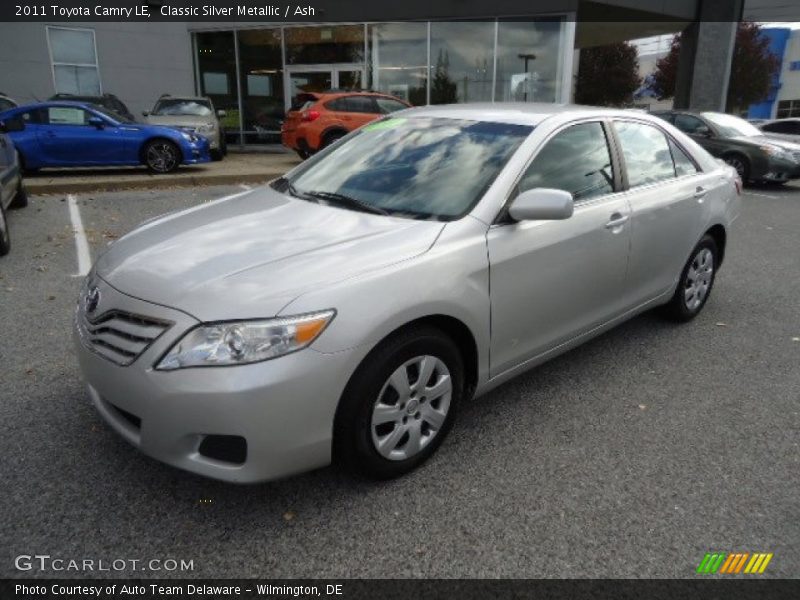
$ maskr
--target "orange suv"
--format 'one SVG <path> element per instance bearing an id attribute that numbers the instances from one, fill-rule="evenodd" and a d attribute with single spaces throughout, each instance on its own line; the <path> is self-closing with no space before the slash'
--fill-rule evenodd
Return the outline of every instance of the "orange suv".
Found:
<path id="1" fill-rule="evenodd" d="M 384 115 L 411 107 L 411 105 L 395 97 L 373 92 L 304 92 L 298 94 L 284 121 L 281 132 L 282 144 L 295 151 L 303 159 L 334 142 L 354 130 Z"/>

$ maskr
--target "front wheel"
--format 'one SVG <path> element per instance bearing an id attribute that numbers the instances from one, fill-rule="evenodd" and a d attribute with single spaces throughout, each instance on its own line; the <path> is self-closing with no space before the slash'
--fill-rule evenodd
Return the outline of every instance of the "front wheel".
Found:
<path id="1" fill-rule="evenodd" d="M 336 457 L 353 469 L 371 478 L 386 479 L 399 476 L 417 467 L 434 453 L 452 426 L 457 406 L 464 393 L 464 366 L 459 350 L 452 340 L 436 328 L 420 327 L 405 331 L 378 346 L 364 361 L 353 376 L 344 393 L 336 418 L 334 437 Z"/>
<path id="2" fill-rule="evenodd" d="M 12 201 L 10 207 L 14 209 L 24 208 L 24 207 L 28 206 L 28 198 L 27 191 L 21 179 L 19 185 L 17 192 Z"/>
<path id="3" fill-rule="evenodd" d="M 731 154 L 722 158 L 729 165 L 735 169 L 743 183 L 747 182 L 750 174 L 750 166 L 748 160 L 744 157 L 737 154 Z"/>
<path id="4" fill-rule="evenodd" d="M 176 170 L 179 166 L 181 162 L 180 151 L 174 143 L 168 140 L 159 139 L 148 142 L 143 150 L 144 162 L 150 171 L 157 173 L 168 173 Z"/>
<path id="5" fill-rule="evenodd" d="M 715 280 L 716 270 L 719 263 L 718 256 L 718 248 L 714 239 L 709 235 L 705 235 L 693 250 L 682 272 L 678 286 L 672 299 L 665 307 L 665 311 L 668 317 L 681 322 L 689 321 L 699 314 L 709 297 Z"/>

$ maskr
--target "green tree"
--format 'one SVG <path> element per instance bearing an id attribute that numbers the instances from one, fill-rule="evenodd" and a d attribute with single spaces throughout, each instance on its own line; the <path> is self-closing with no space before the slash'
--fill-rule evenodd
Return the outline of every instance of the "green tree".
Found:
<path id="1" fill-rule="evenodd" d="M 575 99 L 577 103 L 604 106 L 622 106 L 632 104 L 633 94 L 639 87 L 642 81 L 639 75 L 638 53 L 636 47 L 626 41 L 597 47 L 582 49 L 580 53 L 579 68 L 575 86 Z"/>
<path id="2" fill-rule="evenodd" d="M 736 112 L 744 109 L 751 104 L 763 101 L 769 93 L 775 75 L 780 67 L 780 61 L 769 49 L 769 39 L 761 33 L 761 27 L 754 23 L 743 22 L 738 25 L 731 67 L 726 107 L 729 112 Z M 680 34 L 673 38 L 669 53 L 657 62 L 654 74 L 654 90 L 660 99 L 670 98 L 674 96 L 677 76 L 677 69 L 681 43 Z"/>
<path id="3" fill-rule="evenodd" d="M 431 91 L 431 104 L 448 104 L 457 102 L 457 92 L 456 83 L 451 80 L 449 76 L 449 54 L 440 49 L 437 59 L 432 82 Z"/>

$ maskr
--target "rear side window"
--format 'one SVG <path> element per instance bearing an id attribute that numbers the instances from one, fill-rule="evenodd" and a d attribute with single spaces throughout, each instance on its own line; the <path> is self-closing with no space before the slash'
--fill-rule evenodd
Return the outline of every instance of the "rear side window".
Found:
<path id="1" fill-rule="evenodd" d="M 364 113 L 379 113 L 377 106 L 371 97 L 367 96 L 351 96 L 345 98 L 345 109 L 347 112 Z"/>
<path id="2" fill-rule="evenodd" d="M 676 175 L 679 177 L 686 175 L 694 174 L 699 171 L 695 164 L 683 150 L 670 138 L 668 141 L 674 164 Z"/>
<path id="3" fill-rule="evenodd" d="M 574 125 L 560 132 L 550 139 L 533 160 L 520 181 L 519 186 L 520 192 L 535 188 L 554 188 L 570 192 L 576 201 L 590 198 L 613 192 L 613 170 L 607 140 L 602 125 L 598 122 L 593 122 Z"/>
<path id="4" fill-rule="evenodd" d="M 614 124 L 619 138 L 627 172 L 629 186 L 634 187 L 654 183 L 675 177 L 675 169 L 667 138 L 658 128 L 647 124 L 619 121 Z"/>
<path id="5" fill-rule="evenodd" d="M 800 122 L 792 121 L 787 121 L 783 122 L 779 121 L 779 122 L 770 123 L 766 124 L 761 127 L 763 131 L 776 133 L 789 134 L 800 134 Z"/>

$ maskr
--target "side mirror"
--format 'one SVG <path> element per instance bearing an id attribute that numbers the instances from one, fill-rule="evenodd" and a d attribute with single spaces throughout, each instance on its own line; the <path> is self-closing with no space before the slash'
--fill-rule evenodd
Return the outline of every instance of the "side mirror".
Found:
<path id="1" fill-rule="evenodd" d="M 227 116 L 227 112 L 224 110 L 217 110 L 217 112 L 216 113 L 219 118 L 223 118 Z"/>
<path id="2" fill-rule="evenodd" d="M 706 126 L 701 126 L 696 129 L 694 133 L 699 136 L 702 137 L 706 138 L 710 138 L 712 137 L 712 133 L 710 129 Z"/>
<path id="3" fill-rule="evenodd" d="M 508 210 L 509 215 L 516 221 L 535 220 L 564 220 L 572 216 L 574 209 L 573 195 L 563 190 L 546 188 L 534 188 L 521 193 L 512 202 Z"/>
<path id="4" fill-rule="evenodd" d="M 149 115 L 149 111 L 142 111 L 142 116 L 147 117 Z"/>
<path id="5" fill-rule="evenodd" d="M 88 119 L 88 123 L 98 129 L 102 129 L 106 127 L 106 122 L 102 119 L 98 117 L 91 117 Z"/>

